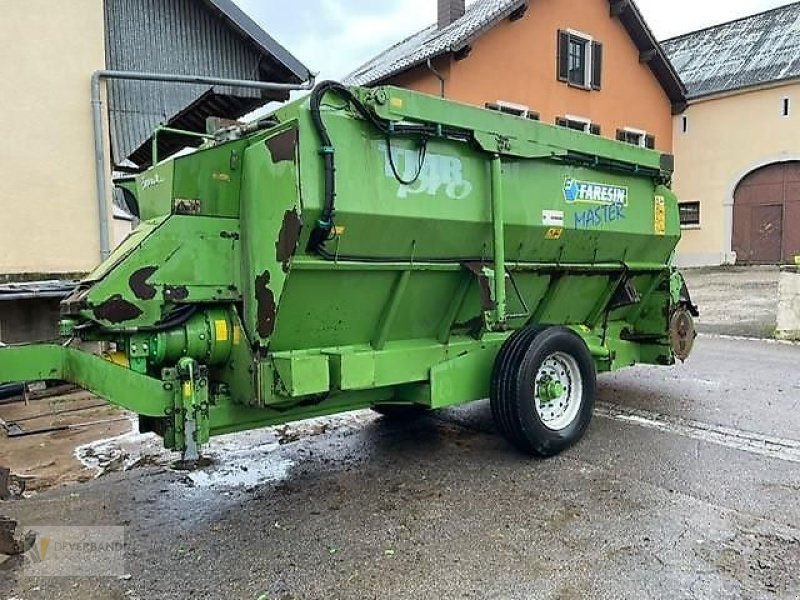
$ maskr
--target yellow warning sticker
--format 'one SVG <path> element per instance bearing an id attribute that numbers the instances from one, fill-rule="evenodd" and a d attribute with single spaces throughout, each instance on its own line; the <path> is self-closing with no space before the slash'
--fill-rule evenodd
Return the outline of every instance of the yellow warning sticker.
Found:
<path id="1" fill-rule="evenodd" d="M 335 225 L 334 230 L 335 235 L 340 236 L 344 234 L 346 229 L 345 226 L 336 226 Z"/>
<path id="2" fill-rule="evenodd" d="M 546 231 L 545 238 L 547 240 L 559 240 L 562 236 L 563 232 L 563 228 L 551 228 Z"/>
<path id="3" fill-rule="evenodd" d="M 390 99 L 390 103 L 391 107 L 396 108 L 402 108 L 403 106 L 403 99 L 398 97 L 393 97 L 391 98 Z"/>
<path id="4" fill-rule="evenodd" d="M 654 226 L 655 234 L 663 236 L 666 232 L 666 215 L 665 198 L 662 196 L 655 196 Z"/>
<path id="5" fill-rule="evenodd" d="M 238 325 L 234 325 L 233 330 L 233 345 L 239 345 L 241 340 L 241 331 L 239 326 Z"/>
<path id="6" fill-rule="evenodd" d="M 214 321 L 215 335 L 216 341 L 220 342 L 224 342 L 228 340 L 228 328 L 227 321 L 223 319 Z"/>

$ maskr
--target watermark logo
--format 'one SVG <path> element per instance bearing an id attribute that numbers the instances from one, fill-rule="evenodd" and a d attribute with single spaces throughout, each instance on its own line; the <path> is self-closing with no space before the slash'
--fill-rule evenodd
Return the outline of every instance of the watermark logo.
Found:
<path id="1" fill-rule="evenodd" d="M 454 200 L 460 200 L 469 196 L 474 186 L 465 178 L 462 160 L 456 156 L 428 152 L 421 156 L 421 150 L 392 147 L 390 159 L 389 148 L 385 142 L 378 142 L 377 147 L 384 156 L 385 176 L 396 181 L 395 170 L 403 181 L 414 181 L 407 185 L 400 183 L 396 197 L 404 199 L 412 195 L 424 195 L 434 196 L 441 193 Z"/>
<path id="2" fill-rule="evenodd" d="M 64 526 L 44 527 L 36 526 L 36 539 L 31 548 L 25 553 L 24 575 L 41 577 L 70 576 L 118 577 L 125 575 L 125 528 L 116 526 Z"/>
<path id="3" fill-rule="evenodd" d="M 47 537 L 37 537 L 37 539 L 33 546 L 27 555 L 28 559 L 33 563 L 40 563 L 46 559 L 48 550 L 50 546 L 51 538 Z"/>
<path id="4" fill-rule="evenodd" d="M 626 207 L 628 204 L 629 191 L 627 187 L 611 185 L 587 181 L 583 181 L 568 177 L 565 179 L 564 190 L 564 198 L 568 204 L 580 203 L 611 206 L 619 206 Z"/>

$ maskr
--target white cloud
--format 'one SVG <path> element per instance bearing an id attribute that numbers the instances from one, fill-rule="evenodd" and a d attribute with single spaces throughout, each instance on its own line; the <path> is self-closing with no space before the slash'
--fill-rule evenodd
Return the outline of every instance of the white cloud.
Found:
<path id="1" fill-rule="evenodd" d="M 295 0 L 293 4 L 282 0 L 234 0 L 272 35 L 311 69 L 320 72 L 320 78 L 340 78 L 391 45 L 434 22 L 436 18 L 436 0 Z M 714 2 L 699 0 L 637 0 L 638 5 L 656 36 L 663 39 L 786 4 L 787 0 L 740 0 L 724 2 Z"/>

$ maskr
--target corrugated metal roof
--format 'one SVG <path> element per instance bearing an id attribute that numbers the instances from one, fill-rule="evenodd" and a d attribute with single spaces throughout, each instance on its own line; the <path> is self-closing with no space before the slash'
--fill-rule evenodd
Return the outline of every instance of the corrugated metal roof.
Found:
<path id="1" fill-rule="evenodd" d="M 107 65 L 109 69 L 145 72 L 174 73 L 293 83 L 300 82 L 308 77 L 308 70 L 239 10 L 227 0 L 105 0 Z M 150 138 L 155 127 L 162 123 L 181 127 L 191 122 L 191 130 L 203 131 L 205 117 L 211 114 L 236 119 L 274 97 L 282 97 L 287 94 L 199 85 L 114 80 L 108 82 L 113 160 L 116 165 L 130 158 L 139 165 L 148 165 L 150 160 Z M 176 140 L 165 135 L 159 142 L 162 153 L 169 153 L 177 145 L 186 145 L 187 139 Z"/>
<path id="2" fill-rule="evenodd" d="M 480 35 L 527 5 L 529 0 L 477 0 L 466 8 L 465 14 L 450 25 L 442 29 L 434 24 L 392 46 L 354 71 L 345 78 L 345 83 L 353 85 L 368 85 L 378 83 L 436 57 L 447 53 L 456 52 L 468 46 Z M 619 3 L 615 0 L 608 0 L 639 51 L 655 53 L 647 63 L 677 111 L 682 110 L 685 103 L 685 90 L 677 74 L 653 35 L 633 0 Z"/>
<path id="3" fill-rule="evenodd" d="M 261 48 L 266 57 L 273 59 L 288 69 L 293 76 L 293 81 L 300 82 L 308 80 L 311 75 L 309 69 L 259 26 L 231 0 L 204 0 L 216 10 L 236 29 L 244 36 L 252 41 Z"/>
<path id="4" fill-rule="evenodd" d="M 779 8 L 663 41 L 662 46 L 687 87 L 689 99 L 800 77 L 800 1 Z"/>
<path id="5" fill-rule="evenodd" d="M 445 53 L 458 51 L 481 33 L 512 13 L 523 5 L 528 3 L 524 0 L 478 0 L 466 8 L 465 15 L 441 31 L 435 24 L 401 41 L 375 57 L 344 78 L 345 83 L 352 85 L 363 85 L 377 82 Z"/>

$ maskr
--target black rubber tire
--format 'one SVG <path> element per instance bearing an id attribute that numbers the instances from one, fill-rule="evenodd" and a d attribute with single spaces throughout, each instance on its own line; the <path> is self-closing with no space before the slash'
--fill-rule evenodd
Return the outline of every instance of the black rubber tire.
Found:
<path id="1" fill-rule="evenodd" d="M 493 417 L 502 434 L 516 447 L 523 452 L 544 457 L 556 455 L 578 442 L 584 435 L 592 417 L 596 392 L 596 373 L 593 359 L 582 339 L 571 330 L 563 327 L 531 326 L 516 332 L 505 342 L 495 361 L 490 389 L 490 399 Z M 543 361 L 554 352 L 562 352 L 573 357 L 577 363 L 582 385 L 581 405 L 574 420 L 564 429 L 557 431 L 547 428 L 539 417 L 535 407 L 534 391 L 535 377 Z"/>
<path id="2" fill-rule="evenodd" d="M 388 420 L 396 421 L 413 420 L 422 417 L 430 411 L 428 407 L 416 404 L 410 404 L 406 405 L 398 404 L 383 404 L 379 405 L 374 405 L 370 408 Z"/>

